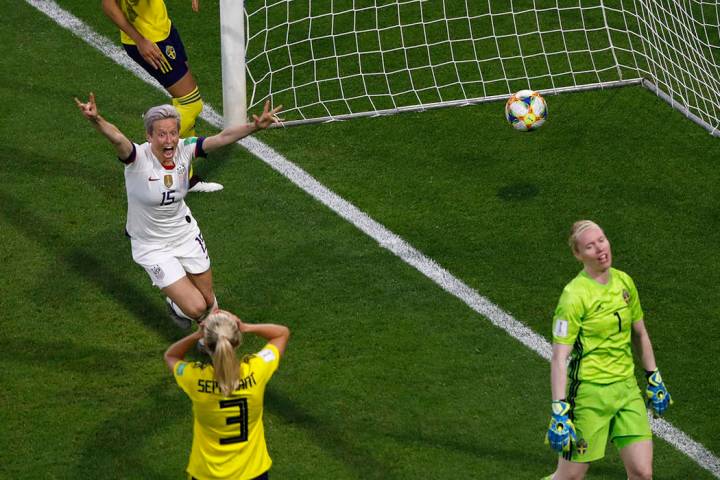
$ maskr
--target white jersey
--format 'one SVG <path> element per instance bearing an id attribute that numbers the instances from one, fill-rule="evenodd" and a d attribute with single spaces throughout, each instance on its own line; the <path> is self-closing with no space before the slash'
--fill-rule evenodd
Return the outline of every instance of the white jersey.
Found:
<path id="1" fill-rule="evenodd" d="M 147 142 L 141 145 L 134 144 L 133 154 L 125 162 L 125 180 L 128 204 L 126 230 L 133 241 L 154 244 L 166 244 L 184 240 L 189 236 L 196 236 L 199 231 L 197 224 L 184 200 L 189 188 L 189 172 L 192 160 L 197 156 L 205 156 L 202 146 L 204 138 L 191 137 L 186 139 L 180 139 L 174 157 L 174 168 L 165 168 L 151 151 L 151 145 Z"/>

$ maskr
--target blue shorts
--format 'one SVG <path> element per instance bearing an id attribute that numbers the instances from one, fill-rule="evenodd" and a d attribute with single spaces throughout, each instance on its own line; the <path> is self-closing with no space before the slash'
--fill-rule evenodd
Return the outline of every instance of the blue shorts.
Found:
<path id="1" fill-rule="evenodd" d="M 165 88 L 169 88 L 182 78 L 188 72 L 187 61 L 187 57 L 183 43 L 178 32 L 174 26 L 171 26 L 170 32 L 167 38 L 156 43 L 172 68 L 168 73 L 162 73 L 160 69 L 156 69 L 145 60 L 140 53 L 136 45 L 123 44 L 123 46 L 130 57 L 141 66 Z"/>

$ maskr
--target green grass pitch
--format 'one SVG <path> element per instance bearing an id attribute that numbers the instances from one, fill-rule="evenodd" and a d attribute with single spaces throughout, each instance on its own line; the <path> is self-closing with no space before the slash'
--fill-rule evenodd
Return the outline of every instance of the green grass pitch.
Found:
<path id="1" fill-rule="evenodd" d="M 631 274 L 638 286 L 660 368 L 676 401 L 666 418 L 716 455 L 720 452 L 720 426 L 713 409 L 720 386 L 717 233 L 720 229 L 717 141 L 645 90 L 633 87 L 547 97 L 550 120 L 537 132 L 522 135 L 507 126 L 500 103 L 268 131 L 258 137 L 547 339 L 551 315 L 563 285 L 580 269 L 565 245 L 566 230 L 575 219 L 589 217 L 604 226 L 614 246 L 615 265 Z M 294 332 L 286 356 L 267 392 L 265 420 L 275 479 L 537 479 L 553 471 L 554 457 L 542 441 L 549 415 L 549 364 L 242 149 L 233 146 L 197 165 L 201 175 L 225 185 L 224 192 L 187 198 L 208 242 L 220 304 L 249 320 L 286 323 Z M 3 56 L 0 187 L 0 311 L 2 315 L 0 422 L 0 479 L 131 478 L 182 479 L 192 438 L 190 404 L 166 370 L 161 353 L 182 334 L 165 315 L 163 299 L 132 260 L 124 234 L 125 197 L 121 168 L 110 146 L 86 124 L 71 99 L 95 91 L 101 112 L 137 142 L 143 139 L 140 113 L 166 98 L 25 3 L 4 6 L 0 41 L 9 47 Z M 221 99 L 217 5 L 206 1 L 199 17 L 183 2 L 169 2 L 205 99 L 219 110 Z M 655 480 L 715 478 L 662 440 L 655 440 Z M 116 32 L 95 1 L 64 0 L 59 3 L 103 35 L 116 40 Z M 590 480 L 625 478 L 618 454 L 609 446 L 607 458 L 591 468 Z M 203 134 L 215 130 L 201 122 Z"/>

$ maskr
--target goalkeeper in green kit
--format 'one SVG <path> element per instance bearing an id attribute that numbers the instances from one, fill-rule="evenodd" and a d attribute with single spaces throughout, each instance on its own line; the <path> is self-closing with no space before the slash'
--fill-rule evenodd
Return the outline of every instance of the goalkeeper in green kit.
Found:
<path id="1" fill-rule="evenodd" d="M 603 458 L 608 439 L 619 449 L 629 480 L 650 480 L 652 476 L 653 445 L 647 407 L 656 415 L 662 415 L 672 401 L 657 368 L 652 347 L 643 319 L 643 314 L 634 281 L 625 273 L 612 267 L 612 254 L 609 242 L 600 226 L 588 220 L 575 222 L 572 228 L 569 243 L 575 257 L 583 263 L 584 269 L 565 286 L 553 318 L 553 349 L 551 363 L 551 386 L 552 392 L 551 419 L 545 441 L 559 454 L 557 470 L 543 480 L 583 479 L 590 466 L 590 462 Z M 635 378 L 631 343 L 635 346 L 646 374 L 647 386 L 644 392 L 640 391 Z"/>

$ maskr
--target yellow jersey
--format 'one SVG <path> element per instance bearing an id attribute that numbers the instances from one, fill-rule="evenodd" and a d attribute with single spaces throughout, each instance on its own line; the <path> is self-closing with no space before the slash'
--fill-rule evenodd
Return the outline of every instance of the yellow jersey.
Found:
<path id="1" fill-rule="evenodd" d="M 269 343 L 261 351 L 240 361 L 240 386 L 228 397 L 223 396 L 214 377 L 213 365 L 194 362 L 177 362 L 174 369 L 174 376 L 178 384 L 192 400 L 194 421 L 192 450 L 186 473 L 199 480 L 223 479 L 246 480 L 254 478 L 269 470 L 272 462 L 267 450 L 262 419 L 265 386 L 278 367 L 280 358 L 277 348 Z"/>
<path id="2" fill-rule="evenodd" d="M 158 42 L 166 39 L 169 35 L 171 27 L 171 22 L 169 18 L 164 0 L 118 0 L 120 8 L 128 20 L 142 36 L 153 42 Z M 121 30 L 121 43 L 129 45 L 135 45 L 135 43 L 126 33 Z"/>

